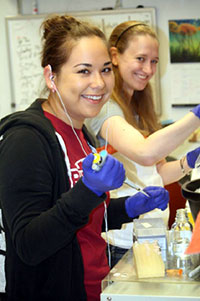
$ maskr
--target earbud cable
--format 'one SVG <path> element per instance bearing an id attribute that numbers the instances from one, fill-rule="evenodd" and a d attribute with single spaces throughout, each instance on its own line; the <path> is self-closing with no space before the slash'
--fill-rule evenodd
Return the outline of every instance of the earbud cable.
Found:
<path id="1" fill-rule="evenodd" d="M 76 137 L 86 157 L 88 155 L 85 150 L 80 139 L 79 138 L 74 128 L 73 123 L 70 116 L 69 115 L 66 109 L 60 94 L 57 88 L 55 89 L 60 100 L 62 106 L 66 115 L 69 120 L 72 130 L 74 133 L 74 134 Z"/>
<path id="2" fill-rule="evenodd" d="M 78 141 L 86 157 L 87 155 L 87 154 L 83 146 L 81 141 L 78 136 L 74 128 L 73 123 L 70 116 L 69 115 L 64 104 L 61 96 L 56 86 L 55 89 L 55 90 L 58 96 L 64 111 L 70 123 L 72 130 Z M 104 201 L 104 214 L 105 228 L 106 238 L 108 253 L 108 263 L 111 269 L 111 257 L 110 246 L 108 236 L 108 227 L 107 212 L 107 208 L 106 201 Z M 109 117 L 108 120 L 108 125 L 106 131 L 105 148 L 105 150 L 107 150 L 108 140 L 109 122 Z M 109 116 L 109 104 L 108 102 L 107 111 L 107 116 Z"/>
<path id="3" fill-rule="evenodd" d="M 108 259 L 108 263 L 111 269 L 111 254 L 109 241 L 108 234 L 108 228 L 107 211 L 107 206 L 105 200 L 104 202 L 104 209 L 105 207 L 104 215 L 105 227 L 106 241 L 107 245 Z M 106 112 L 108 119 L 107 117 L 108 124 L 106 130 L 105 149 L 107 152 L 108 145 L 108 141 L 109 125 L 109 101 L 107 104 Z"/>

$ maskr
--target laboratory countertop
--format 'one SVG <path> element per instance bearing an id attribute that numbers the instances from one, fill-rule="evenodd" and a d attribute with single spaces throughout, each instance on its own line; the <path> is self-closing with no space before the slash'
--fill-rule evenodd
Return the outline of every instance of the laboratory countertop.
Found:
<path id="1" fill-rule="evenodd" d="M 102 285 L 101 301 L 121 301 L 126 300 L 145 301 L 149 300 L 156 301 L 166 301 L 173 300 L 185 301 L 200 300 L 200 282 L 187 278 L 183 276 L 171 277 L 167 276 L 158 278 L 147 278 L 139 279 L 137 278 L 133 259 L 133 253 L 131 248 L 103 280 Z"/>

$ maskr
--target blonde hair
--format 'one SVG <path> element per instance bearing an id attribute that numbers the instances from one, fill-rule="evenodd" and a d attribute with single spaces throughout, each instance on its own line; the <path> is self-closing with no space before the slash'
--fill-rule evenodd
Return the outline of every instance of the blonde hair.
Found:
<path id="1" fill-rule="evenodd" d="M 130 103 L 127 98 L 126 91 L 123 90 L 123 80 L 120 75 L 119 70 L 117 66 L 113 66 L 113 70 L 115 75 L 115 84 L 113 92 L 111 96 L 113 100 L 117 102 L 120 106 L 124 114 L 127 121 L 137 129 L 144 135 L 146 136 L 158 130 L 161 126 L 159 122 L 155 111 L 153 99 L 152 90 L 149 82 L 143 91 L 136 91 L 135 90 Z M 109 48 L 116 47 L 118 52 L 122 55 L 127 48 L 129 44 L 129 42 L 134 36 L 143 35 L 148 35 L 154 38 L 158 41 L 156 34 L 148 25 L 140 22 L 132 21 L 127 21 L 122 23 L 115 27 L 110 36 L 109 41 Z"/>

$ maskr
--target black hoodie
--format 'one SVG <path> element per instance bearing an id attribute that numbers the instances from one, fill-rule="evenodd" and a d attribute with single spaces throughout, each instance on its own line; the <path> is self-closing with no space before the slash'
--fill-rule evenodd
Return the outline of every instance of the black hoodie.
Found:
<path id="1" fill-rule="evenodd" d="M 87 300 L 84 285 L 84 274 L 81 254 L 76 235 L 77 230 L 87 224 L 89 215 L 92 210 L 105 200 L 106 194 L 99 197 L 86 187 L 80 179 L 73 188 L 69 190 L 69 184 L 66 180 L 67 170 L 63 155 L 51 122 L 44 116 L 41 104 L 43 100 L 38 99 L 25 111 L 14 113 L 2 119 L 0 125 L 0 199 L 6 236 L 6 289 L 9 300 L 29 301 L 48 300 L 61 301 L 68 300 L 72 301 Z M 120 227 L 122 223 L 132 220 L 126 215 L 124 203 L 125 198 L 121 198 L 109 203 L 108 214 L 111 212 L 108 222 L 111 229 Z M 83 128 L 86 139 L 90 141 L 88 132 Z"/>

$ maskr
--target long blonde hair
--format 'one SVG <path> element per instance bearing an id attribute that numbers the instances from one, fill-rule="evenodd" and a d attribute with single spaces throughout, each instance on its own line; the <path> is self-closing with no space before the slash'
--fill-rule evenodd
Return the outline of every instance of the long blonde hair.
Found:
<path id="1" fill-rule="evenodd" d="M 123 80 L 120 75 L 119 70 L 117 66 L 113 66 L 113 70 L 115 75 L 115 84 L 113 92 L 111 96 L 112 99 L 117 102 L 123 111 L 124 114 L 127 121 L 137 129 L 144 135 L 146 136 L 158 130 L 161 126 L 158 120 L 155 110 L 153 99 L 152 90 L 149 82 L 143 91 L 134 91 L 134 94 L 132 96 L 131 103 L 127 98 L 126 93 L 123 89 Z M 127 21 L 122 23 L 115 27 L 109 38 L 109 48 L 116 47 L 118 52 L 122 55 L 128 46 L 128 42 L 135 36 L 142 35 L 149 35 L 157 40 L 156 33 L 147 25 L 143 23 L 134 21 Z"/>

